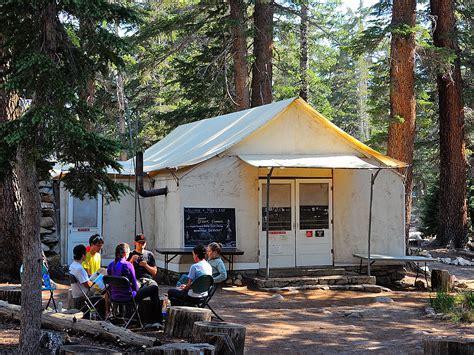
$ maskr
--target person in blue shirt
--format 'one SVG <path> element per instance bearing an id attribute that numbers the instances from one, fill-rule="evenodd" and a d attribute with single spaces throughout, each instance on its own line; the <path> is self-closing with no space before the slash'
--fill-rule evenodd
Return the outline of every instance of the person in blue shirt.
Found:
<path id="1" fill-rule="evenodd" d="M 200 293 L 195 293 L 190 287 L 193 281 L 194 280 L 203 275 L 212 275 L 212 268 L 209 264 L 205 259 L 206 255 L 206 249 L 203 245 L 199 245 L 193 248 L 192 254 L 195 264 L 192 265 L 188 274 L 187 282 L 185 284 L 181 284 L 178 288 L 168 289 L 168 297 L 170 301 L 172 306 L 183 305 L 189 298 L 194 299 L 202 298 L 207 296 L 207 291 Z"/>
<path id="2" fill-rule="evenodd" d="M 212 274 L 215 284 L 223 282 L 227 279 L 227 273 L 224 262 L 221 257 L 222 244 L 215 242 L 213 242 L 208 245 L 207 250 L 208 262 L 212 268 Z"/>

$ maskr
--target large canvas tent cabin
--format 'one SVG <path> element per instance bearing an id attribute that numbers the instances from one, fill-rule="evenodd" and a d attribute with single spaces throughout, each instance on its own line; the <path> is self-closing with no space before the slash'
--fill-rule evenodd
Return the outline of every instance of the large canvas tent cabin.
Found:
<path id="1" fill-rule="evenodd" d="M 267 181 L 270 181 L 268 220 L 268 256 L 270 268 L 283 268 L 354 265 L 353 253 L 367 253 L 367 244 L 371 172 L 381 169 L 374 186 L 371 239 L 371 252 L 387 255 L 405 255 L 404 185 L 402 176 L 394 170 L 406 165 L 376 152 L 341 130 L 320 114 L 299 97 L 179 126 L 162 140 L 144 152 L 145 188 L 167 188 L 167 195 L 140 199 L 143 228 L 149 242 L 149 249 L 183 247 L 217 240 L 228 246 L 235 246 L 244 251 L 244 255 L 236 257 L 234 266 L 235 270 L 256 270 L 266 268 L 267 235 L 266 227 Z M 114 245 L 123 241 L 133 241 L 136 200 L 131 194 L 118 203 L 87 210 L 96 212 L 102 220 L 101 230 L 105 240 L 105 257 L 112 258 Z M 62 232 L 65 251 L 76 242 L 70 235 L 75 201 L 62 191 Z M 171 271 L 186 272 L 191 259 L 177 256 L 169 266 Z M 123 163 L 127 170 L 115 177 L 134 186 L 132 174 L 133 160 Z M 159 266 L 164 262 L 157 254 Z"/>

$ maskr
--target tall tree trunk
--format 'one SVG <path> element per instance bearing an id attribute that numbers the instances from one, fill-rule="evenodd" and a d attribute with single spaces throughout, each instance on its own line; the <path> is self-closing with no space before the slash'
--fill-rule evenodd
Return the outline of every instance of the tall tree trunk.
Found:
<path id="1" fill-rule="evenodd" d="M 359 124 L 359 140 L 365 141 L 369 139 L 369 117 L 367 108 L 368 90 L 369 64 L 368 60 L 365 54 L 359 56 L 357 61 L 358 73 L 359 71 L 358 80 L 358 105 L 357 105 Z M 359 7 L 358 32 L 361 33 L 364 31 L 363 16 L 363 0 L 360 0 Z"/>
<path id="2" fill-rule="evenodd" d="M 120 139 L 124 144 L 127 138 L 126 133 L 126 125 L 125 121 L 126 107 L 126 103 L 124 89 L 124 83 L 122 74 L 117 70 L 116 83 L 116 87 L 118 110 L 118 123 L 119 129 Z M 125 161 L 128 159 L 127 152 L 122 150 L 120 153 L 120 160 Z"/>
<path id="3" fill-rule="evenodd" d="M 250 96 L 248 84 L 247 46 L 245 27 L 246 20 L 245 15 L 246 6 L 243 0 L 230 0 L 230 16 L 232 20 L 232 48 L 233 64 L 235 88 L 237 108 L 238 111 L 246 109 L 250 107 Z"/>
<path id="4" fill-rule="evenodd" d="M 252 71 L 252 87 L 251 106 L 254 107 L 270 103 L 272 102 L 272 61 L 273 39 L 273 6 L 271 0 L 256 0 L 254 14 L 254 61 Z"/>
<path id="5" fill-rule="evenodd" d="M 412 28 L 416 25 L 416 0 L 393 0 L 392 25 L 399 26 L 396 32 L 392 33 L 390 61 L 390 78 L 391 82 L 390 91 L 391 122 L 388 133 L 388 155 L 392 157 L 410 164 L 406 172 L 405 199 L 405 235 L 407 243 L 411 217 L 413 178 L 413 171 L 412 166 L 415 135 L 416 117 L 416 105 L 414 87 L 415 38 L 414 30 L 407 30 L 404 26 Z M 404 30 L 408 32 L 399 33 Z"/>
<path id="6" fill-rule="evenodd" d="M 17 148 L 15 169 L 18 177 L 18 183 L 23 211 L 22 215 L 21 234 L 23 257 L 23 265 L 24 271 L 22 279 L 22 291 L 21 295 L 22 311 L 20 323 L 20 354 L 38 354 L 41 331 L 41 275 L 42 257 L 40 237 L 40 221 L 41 207 L 36 168 L 36 158 L 32 153 L 32 147 L 38 147 L 41 143 L 41 130 L 38 130 L 37 134 L 28 141 L 22 141 Z M 37 5 L 40 13 L 38 20 L 39 24 L 41 41 L 38 45 L 42 52 L 53 62 L 57 61 L 57 30 L 58 23 L 56 1 L 52 0 Z M 48 105 L 50 101 L 47 92 L 35 92 L 31 105 L 32 109 Z"/>
<path id="7" fill-rule="evenodd" d="M 42 306 L 41 297 L 41 273 L 42 259 L 40 237 L 40 216 L 41 206 L 36 174 L 36 164 L 28 159 L 28 147 L 21 145 L 18 149 L 16 163 L 16 171 L 21 198 L 23 205 L 21 242 L 22 248 L 25 252 L 23 255 L 23 270 L 21 300 L 22 310 L 20 324 L 21 329 L 20 336 L 20 354 L 39 354 L 39 343 L 41 332 L 41 310 Z"/>
<path id="8" fill-rule="evenodd" d="M 467 239 L 466 175 L 466 165 L 464 135 L 464 111 L 463 107 L 461 73 L 460 68 L 459 49 L 456 38 L 455 29 L 455 0 L 430 0 L 434 31 L 433 36 L 435 46 L 452 51 L 457 56 L 449 71 L 438 75 L 437 80 L 439 99 L 440 162 L 440 221 L 438 239 L 441 246 L 453 241 L 455 247 L 462 247 Z"/>
<path id="9" fill-rule="evenodd" d="M 309 85 L 308 82 L 308 5 L 304 0 L 301 4 L 300 37 L 300 91 L 299 96 L 306 101 L 308 100 Z"/>
<path id="10" fill-rule="evenodd" d="M 22 258 L 20 238 L 20 220 L 21 206 L 18 192 L 17 177 L 13 169 L 9 169 L 5 174 L 4 180 L 0 182 L 0 240 L 2 241 L 1 248 L 8 251 L 9 257 L 0 262 L 2 273 L 0 277 L 3 281 L 15 282 L 19 282 L 19 270 Z M 14 93 L 8 91 L 3 87 L 6 79 L 6 64 L 3 55 L 4 46 L 0 50 L 0 123 L 13 120 L 18 117 L 20 112 L 19 105 L 19 96 Z M 0 43 L 3 43 L 3 39 L 0 33 Z"/>

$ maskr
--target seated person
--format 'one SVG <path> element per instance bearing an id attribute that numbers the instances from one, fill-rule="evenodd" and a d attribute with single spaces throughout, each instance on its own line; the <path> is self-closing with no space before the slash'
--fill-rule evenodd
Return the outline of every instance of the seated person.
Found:
<path id="1" fill-rule="evenodd" d="M 208 262 L 212 268 L 212 275 L 215 283 L 219 283 L 225 281 L 227 278 L 227 272 L 223 261 L 220 255 L 221 254 L 222 244 L 215 242 L 213 242 L 208 245 L 207 250 Z"/>
<path id="2" fill-rule="evenodd" d="M 192 255 L 195 262 L 190 268 L 186 284 L 182 284 L 179 288 L 168 289 L 168 297 L 170 301 L 172 306 L 182 305 L 186 302 L 191 302 L 191 303 L 197 299 L 207 296 L 207 291 L 200 293 L 194 293 L 190 287 L 193 281 L 194 280 L 203 275 L 212 275 L 212 267 L 205 259 L 206 254 L 206 250 L 204 246 L 199 245 L 193 248 Z"/>
<path id="3" fill-rule="evenodd" d="M 152 303 L 153 315 L 153 321 L 161 323 L 162 321 L 162 316 L 159 297 L 159 290 L 157 284 L 145 285 L 139 289 L 133 265 L 127 261 L 130 253 L 130 249 L 129 245 L 125 243 L 117 245 L 115 252 L 115 260 L 108 265 L 107 272 L 109 276 L 122 276 L 127 278 L 130 282 L 131 290 L 125 290 L 111 287 L 111 299 L 120 302 L 125 302 L 130 300 L 130 293 L 137 303 L 149 296 Z"/>
<path id="4" fill-rule="evenodd" d="M 157 271 L 156 263 L 152 252 L 145 250 L 146 244 L 146 240 L 144 234 L 139 234 L 135 236 L 135 250 L 131 252 L 127 260 L 132 263 L 134 268 L 136 277 L 140 288 L 144 286 L 157 285 L 157 283 L 152 279 L 156 275 Z"/>
<path id="5" fill-rule="evenodd" d="M 101 267 L 101 256 L 100 252 L 104 243 L 102 237 L 98 234 L 93 234 L 89 239 L 89 245 L 85 260 L 81 263 L 89 276 L 97 272 Z"/>
<path id="6" fill-rule="evenodd" d="M 74 247 L 73 252 L 73 256 L 74 260 L 69 269 L 70 274 L 74 276 L 77 280 L 77 283 L 71 284 L 71 288 L 73 299 L 73 308 L 77 309 L 81 309 L 84 303 L 84 297 L 81 288 L 86 294 L 89 290 L 93 284 L 89 279 L 86 271 L 83 267 L 81 263 L 86 259 L 86 247 L 81 244 Z"/>

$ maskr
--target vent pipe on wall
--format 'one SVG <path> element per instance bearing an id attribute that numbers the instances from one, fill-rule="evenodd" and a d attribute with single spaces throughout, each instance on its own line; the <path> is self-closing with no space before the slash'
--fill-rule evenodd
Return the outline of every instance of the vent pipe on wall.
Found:
<path id="1" fill-rule="evenodd" d="M 167 187 L 156 189 L 144 190 L 143 181 L 144 176 L 143 169 L 143 152 L 137 152 L 136 159 L 136 175 L 137 191 L 140 196 L 145 197 L 150 197 L 162 195 L 167 195 L 168 189 Z"/>

